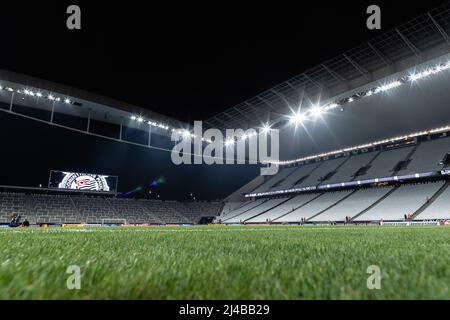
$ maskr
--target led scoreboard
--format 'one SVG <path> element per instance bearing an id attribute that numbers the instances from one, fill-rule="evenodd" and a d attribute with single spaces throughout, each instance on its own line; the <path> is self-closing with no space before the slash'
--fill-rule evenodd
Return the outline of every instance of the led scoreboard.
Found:
<path id="1" fill-rule="evenodd" d="M 49 184 L 49 188 L 91 192 L 103 192 L 114 193 L 117 191 L 118 177 L 116 176 L 112 176 L 96 174 L 73 172 L 51 170 L 50 173 Z"/>

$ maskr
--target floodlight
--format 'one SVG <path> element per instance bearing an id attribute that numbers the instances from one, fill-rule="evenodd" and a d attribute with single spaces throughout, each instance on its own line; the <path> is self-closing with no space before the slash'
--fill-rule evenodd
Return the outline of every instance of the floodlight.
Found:
<path id="1" fill-rule="evenodd" d="M 187 130 L 186 130 L 182 131 L 183 138 L 184 136 L 186 138 L 191 136 L 191 133 Z"/>
<path id="2" fill-rule="evenodd" d="M 321 116 L 324 111 L 321 107 L 316 106 L 314 107 L 310 110 L 310 111 L 313 116 L 317 118 L 317 117 Z"/>
<path id="3" fill-rule="evenodd" d="M 234 139 L 228 139 L 227 141 L 226 139 L 225 145 L 228 146 L 235 144 L 234 143 Z"/>
<path id="4" fill-rule="evenodd" d="M 271 128 L 271 127 L 269 124 L 265 124 L 262 129 L 262 132 L 266 134 L 270 132 Z"/>
<path id="5" fill-rule="evenodd" d="M 297 125 L 302 123 L 305 119 L 305 115 L 299 112 L 294 114 L 290 117 L 290 123 L 293 124 Z"/>

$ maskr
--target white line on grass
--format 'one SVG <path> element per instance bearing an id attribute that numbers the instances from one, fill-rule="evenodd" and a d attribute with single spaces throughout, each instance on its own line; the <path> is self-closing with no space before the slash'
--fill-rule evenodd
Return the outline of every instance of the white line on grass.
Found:
<path id="1" fill-rule="evenodd" d="M 167 233 L 192 232 L 196 233 L 207 232 L 244 232 L 267 231 L 319 231 L 324 230 L 328 231 L 353 230 L 359 231 L 363 230 L 384 229 L 414 229 L 433 228 L 437 226 L 385 226 L 377 228 L 377 226 L 362 226 L 344 227 L 339 226 L 335 227 L 255 227 L 236 227 L 214 228 L 203 229 L 197 228 L 193 229 L 189 229 L 189 227 L 182 227 L 179 229 L 167 229 L 147 227 L 142 229 L 121 227 L 120 228 L 108 227 L 102 227 L 106 229 L 101 229 L 86 227 L 85 229 L 75 228 L 67 228 L 31 229 L 10 229 L 0 230 L 0 234 L 8 234 L 57 233 L 121 233 Z"/>

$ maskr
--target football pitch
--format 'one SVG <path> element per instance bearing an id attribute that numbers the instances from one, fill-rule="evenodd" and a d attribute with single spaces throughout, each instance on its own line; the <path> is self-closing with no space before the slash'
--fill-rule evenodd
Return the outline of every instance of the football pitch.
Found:
<path id="1" fill-rule="evenodd" d="M 339 227 L 263 226 L 206 226 L 202 227 L 138 227 L 0 229 L 0 299 L 450 299 L 450 228 L 433 226 L 343 226 Z"/>

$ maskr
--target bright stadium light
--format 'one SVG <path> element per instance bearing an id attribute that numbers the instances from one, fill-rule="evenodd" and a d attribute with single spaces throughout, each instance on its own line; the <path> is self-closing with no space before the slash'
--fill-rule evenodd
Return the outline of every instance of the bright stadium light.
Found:
<path id="1" fill-rule="evenodd" d="M 36 94 L 37 97 L 41 98 L 43 96 L 42 93 L 38 92 Z"/>
<path id="2" fill-rule="evenodd" d="M 69 98 L 65 98 L 64 101 L 64 103 L 69 104 L 71 103 L 69 102 L 71 102 Z"/>
<path id="3" fill-rule="evenodd" d="M 47 98 L 52 101 L 56 99 L 55 98 L 54 96 L 50 94 L 50 96 L 49 94 Z"/>
<path id="4" fill-rule="evenodd" d="M 330 110 L 334 109 L 340 106 L 336 103 L 332 103 L 323 108 L 323 110 L 324 112 Z"/>
<path id="5" fill-rule="evenodd" d="M 298 113 L 294 113 L 290 118 L 290 123 L 293 124 L 297 125 L 303 123 L 303 122 L 305 119 L 305 117 L 303 113 L 297 112 Z"/>
<path id="6" fill-rule="evenodd" d="M 319 117 L 323 114 L 324 110 L 321 107 L 315 106 L 310 110 L 310 112 L 315 118 Z"/>
<path id="7" fill-rule="evenodd" d="M 138 117 L 137 120 L 138 122 L 142 122 L 145 120 L 141 117 Z"/>
<path id="8" fill-rule="evenodd" d="M 225 141 L 225 146 L 228 146 L 226 147 L 233 145 L 234 143 L 234 139 L 229 139 Z"/>
<path id="9" fill-rule="evenodd" d="M 271 126 L 269 124 L 265 124 L 263 128 L 262 127 L 262 132 L 265 134 L 269 133 L 271 129 Z"/>
<path id="10" fill-rule="evenodd" d="M 402 85 L 402 82 L 398 81 L 393 81 L 393 82 L 380 86 L 375 90 L 378 91 L 384 92 L 394 88 L 398 87 Z"/>
<path id="11" fill-rule="evenodd" d="M 182 131 L 183 138 L 184 136 L 186 138 L 191 136 L 191 133 L 187 130 L 186 130 Z"/>
<path id="12" fill-rule="evenodd" d="M 132 120 L 136 120 L 137 118 L 137 117 L 133 115 L 129 118 Z"/>

